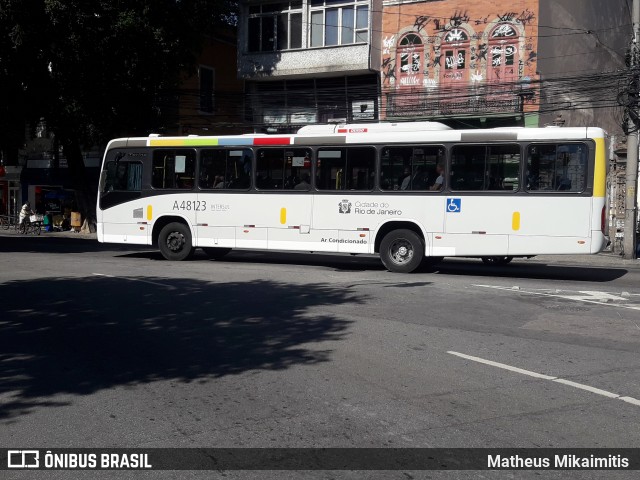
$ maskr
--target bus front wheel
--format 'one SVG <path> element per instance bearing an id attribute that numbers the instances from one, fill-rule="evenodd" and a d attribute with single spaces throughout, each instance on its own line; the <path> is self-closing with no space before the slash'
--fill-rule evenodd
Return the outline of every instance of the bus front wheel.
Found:
<path id="1" fill-rule="evenodd" d="M 383 238 L 380 247 L 380 254 L 381 260 L 384 265 L 389 271 L 401 273 L 409 273 L 414 271 L 421 265 L 424 255 L 424 245 L 422 240 L 415 232 L 405 229 L 398 229 L 390 232 Z"/>
<path id="2" fill-rule="evenodd" d="M 158 243 L 160 251 L 164 258 L 171 261 L 180 261 L 189 258 L 192 254 L 194 249 L 192 243 L 190 229 L 183 223 L 174 222 L 167 225 L 161 230 L 158 239 Z"/>
<path id="3" fill-rule="evenodd" d="M 214 260 L 218 260 L 222 258 L 228 254 L 231 250 L 231 248 L 208 247 L 203 247 L 202 249 L 208 257 Z"/>

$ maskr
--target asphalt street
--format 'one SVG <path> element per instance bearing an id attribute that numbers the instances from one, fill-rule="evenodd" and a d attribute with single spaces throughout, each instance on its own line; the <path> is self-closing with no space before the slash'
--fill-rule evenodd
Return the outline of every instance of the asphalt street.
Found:
<path id="1" fill-rule="evenodd" d="M 219 262 L 198 253 L 191 262 L 171 263 L 146 246 L 102 245 L 89 236 L 20 236 L 9 234 L 0 237 L 0 445 L 8 447 L 523 447 L 640 447 L 640 263 L 609 257 L 539 257 L 502 266 L 485 266 L 477 259 L 449 259 L 437 267 L 408 275 L 388 273 L 376 257 L 235 251 Z M 539 478 L 539 472 L 225 472 L 15 472 L 5 478 Z M 603 478 L 603 472 L 544 472 L 542 478 Z M 607 478 L 636 478 L 628 473 L 606 473 Z"/>

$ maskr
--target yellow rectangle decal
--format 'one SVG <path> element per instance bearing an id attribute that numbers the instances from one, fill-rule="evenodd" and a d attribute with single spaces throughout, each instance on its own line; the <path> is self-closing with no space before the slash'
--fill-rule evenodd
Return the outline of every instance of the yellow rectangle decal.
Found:
<path id="1" fill-rule="evenodd" d="M 286 225 L 286 208 L 281 208 L 280 213 L 280 223 L 284 225 L 285 223 Z"/>
<path id="2" fill-rule="evenodd" d="M 521 217 L 520 212 L 513 212 L 512 219 L 512 229 L 515 231 L 519 231 L 520 227 L 520 223 Z"/>
<path id="3" fill-rule="evenodd" d="M 153 209 L 152 210 L 152 205 L 148 205 L 147 208 L 147 220 L 150 221 L 151 221 L 153 217 L 152 215 Z"/>
<path id="4" fill-rule="evenodd" d="M 606 197 L 606 163 L 605 140 L 604 138 L 595 138 L 596 149 L 595 156 L 595 170 L 594 174 L 593 197 Z"/>

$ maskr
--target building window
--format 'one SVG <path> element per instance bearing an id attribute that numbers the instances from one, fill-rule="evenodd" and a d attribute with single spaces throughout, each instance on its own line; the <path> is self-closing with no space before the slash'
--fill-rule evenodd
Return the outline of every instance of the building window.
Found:
<path id="1" fill-rule="evenodd" d="M 310 0 L 310 47 L 316 47 L 342 45 L 367 42 L 368 38 L 369 9 L 368 0 Z"/>
<path id="2" fill-rule="evenodd" d="M 302 48 L 302 0 L 294 0 L 289 2 L 269 3 L 249 6 L 248 33 L 248 52 L 264 52 Z"/>
<path id="3" fill-rule="evenodd" d="M 501 24 L 492 30 L 489 39 L 489 45 L 491 56 L 491 66 L 489 67 L 489 80 L 498 83 L 515 81 L 518 76 L 518 51 L 517 44 L 519 37 L 514 27 L 509 24 Z"/>
<path id="4" fill-rule="evenodd" d="M 199 111 L 207 113 L 213 113 L 214 107 L 214 93 L 215 71 L 211 68 L 201 66 L 199 69 L 200 91 L 200 102 Z"/>
<path id="5" fill-rule="evenodd" d="M 422 61 L 424 48 L 421 38 L 417 34 L 409 33 L 400 40 L 397 51 L 397 69 L 398 67 L 397 77 L 401 86 L 421 86 L 422 80 L 421 76 L 423 69 Z"/>
<path id="6" fill-rule="evenodd" d="M 467 61 L 468 63 L 470 41 L 468 33 L 464 30 L 460 28 L 454 28 L 446 33 L 443 39 L 441 48 L 444 60 L 444 64 L 440 71 L 443 85 L 453 85 L 461 83 L 465 83 L 468 79 L 467 70 Z"/>

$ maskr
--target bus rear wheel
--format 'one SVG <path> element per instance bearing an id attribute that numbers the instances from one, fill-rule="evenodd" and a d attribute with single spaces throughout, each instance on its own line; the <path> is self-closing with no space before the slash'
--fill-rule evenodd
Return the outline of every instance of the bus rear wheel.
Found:
<path id="1" fill-rule="evenodd" d="M 231 250 L 231 248 L 208 247 L 202 247 L 202 249 L 208 257 L 215 260 L 219 260 L 228 254 Z"/>
<path id="2" fill-rule="evenodd" d="M 398 229 L 390 232 L 383 238 L 380 247 L 380 257 L 383 264 L 389 271 L 401 273 L 409 273 L 414 271 L 421 265 L 424 255 L 424 245 L 422 240 L 415 232 L 405 229 Z"/>
<path id="3" fill-rule="evenodd" d="M 189 258 L 192 254 L 194 249 L 192 243 L 190 230 L 184 223 L 172 222 L 161 229 L 158 239 L 158 243 L 160 251 L 164 258 L 171 261 L 180 261 Z"/>
<path id="4" fill-rule="evenodd" d="M 493 256 L 489 257 L 482 257 L 482 262 L 486 265 L 505 265 L 509 263 L 513 260 L 513 256 Z"/>

